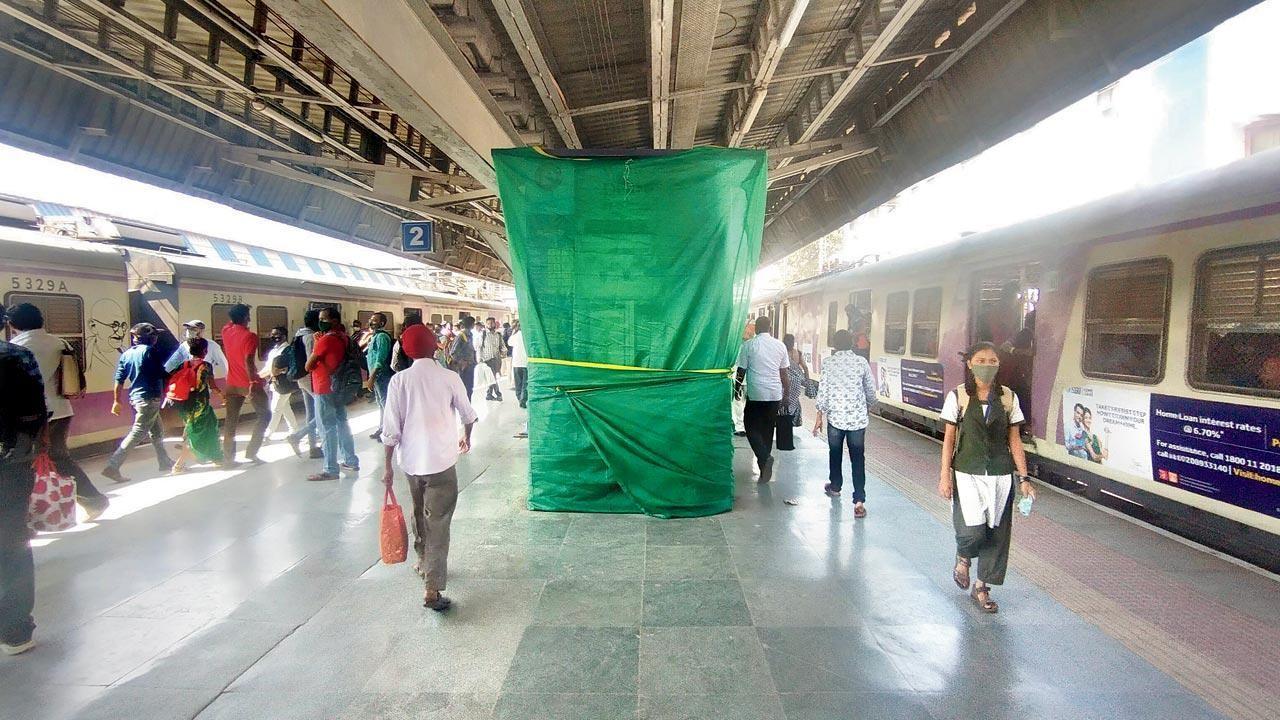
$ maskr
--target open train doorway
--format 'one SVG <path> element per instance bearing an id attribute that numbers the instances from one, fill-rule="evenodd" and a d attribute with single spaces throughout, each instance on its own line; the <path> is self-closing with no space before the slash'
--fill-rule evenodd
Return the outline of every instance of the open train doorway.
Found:
<path id="1" fill-rule="evenodd" d="M 1023 437 L 1032 437 L 1033 412 L 1031 407 L 1035 351 L 1036 347 L 1035 329 L 1036 309 L 1039 302 L 1042 268 L 1039 262 L 984 272 L 975 276 L 970 328 L 971 342 L 987 341 L 996 345 L 1002 363 L 996 380 L 1015 392 L 1027 421 L 1023 426 Z"/>

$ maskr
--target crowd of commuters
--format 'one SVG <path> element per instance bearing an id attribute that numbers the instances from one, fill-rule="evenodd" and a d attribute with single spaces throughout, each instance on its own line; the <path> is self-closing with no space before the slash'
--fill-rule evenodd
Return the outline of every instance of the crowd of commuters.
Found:
<path id="1" fill-rule="evenodd" d="M 977 343 L 964 354 L 965 383 L 947 393 L 940 416 L 946 425 L 937 492 L 952 502 L 956 549 L 952 580 L 970 595 L 981 612 L 996 613 L 999 605 L 991 598 L 991 586 L 1003 584 L 1008 561 L 1015 494 L 1020 494 L 1027 509 L 1036 492 L 1029 479 L 1021 436 L 1025 417 L 1016 391 L 998 382 L 1003 358 L 997 345 L 986 341 Z M 759 483 L 770 483 L 774 470 L 773 448 L 789 451 L 795 447 L 792 429 L 801 425 L 802 395 L 814 396 L 816 413 L 812 434 L 819 438 L 825 429 L 829 458 L 829 471 L 823 490 L 828 496 L 840 497 L 844 486 L 844 456 L 848 456 L 855 518 L 867 517 L 865 452 L 870 410 L 877 401 L 876 386 L 864 344 L 854 332 L 838 329 L 831 337 L 832 353 L 822 359 L 816 390 L 803 356 L 791 335 L 775 340 L 770 317 L 763 316 L 748 324 L 736 364 L 734 415 L 741 414 L 740 435 L 745 434 L 756 461 Z M 1087 430 L 1087 409 L 1076 406 L 1077 424 Z M 976 580 L 970 576 L 976 559 Z"/>

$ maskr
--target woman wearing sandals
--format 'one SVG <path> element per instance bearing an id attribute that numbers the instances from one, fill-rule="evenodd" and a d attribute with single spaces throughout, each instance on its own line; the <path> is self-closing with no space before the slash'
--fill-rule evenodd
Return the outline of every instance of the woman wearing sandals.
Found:
<path id="1" fill-rule="evenodd" d="M 211 401 L 211 392 L 221 395 L 221 390 L 213 376 L 212 366 L 205 360 L 209 345 L 207 339 L 196 337 L 186 341 L 191 358 L 183 364 L 193 367 L 194 373 L 193 381 L 187 399 L 176 403 L 183 421 L 185 442 L 171 472 L 175 474 L 185 472 L 193 461 L 200 463 L 222 463 L 223 455 L 217 419 Z"/>
<path id="2" fill-rule="evenodd" d="M 999 605 L 990 598 L 990 585 L 1002 585 L 1006 571 L 1011 533 L 1015 474 L 1022 494 L 1034 499 L 1035 492 L 1026 473 L 1026 460 L 1018 427 L 1025 421 L 1014 392 L 994 382 L 1000 363 L 996 347 L 990 342 L 978 342 L 966 354 L 966 382 L 947 395 L 941 415 L 946 424 L 938 492 L 945 498 L 952 500 L 957 552 L 953 578 L 957 586 L 968 591 L 970 584 L 970 567 L 973 559 L 978 558 L 977 578 L 971 595 L 982 612 L 996 613 Z"/>

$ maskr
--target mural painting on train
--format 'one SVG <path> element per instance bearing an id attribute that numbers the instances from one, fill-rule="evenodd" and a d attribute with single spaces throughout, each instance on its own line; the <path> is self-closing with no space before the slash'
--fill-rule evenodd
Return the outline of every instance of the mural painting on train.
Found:
<path id="1" fill-rule="evenodd" d="M 1152 470 L 1149 448 L 1150 424 L 1150 399 L 1147 393 L 1102 386 L 1067 387 L 1062 396 L 1062 416 L 1064 445 L 1071 456 L 1141 477 L 1150 477 Z"/>
<path id="2" fill-rule="evenodd" d="M 1155 481 L 1275 517 L 1280 517 L 1280 410 L 1269 408 L 1208 401 L 1153 393 L 1151 397 L 1151 453 Z"/>
<path id="3" fill-rule="evenodd" d="M 880 356 L 875 365 L 878 394 L 881 398 L 938 412 L 942 410 L 946 391 L 944 383 L 943 367 L 941 363 L 920 361 L 911 359 Z"/>

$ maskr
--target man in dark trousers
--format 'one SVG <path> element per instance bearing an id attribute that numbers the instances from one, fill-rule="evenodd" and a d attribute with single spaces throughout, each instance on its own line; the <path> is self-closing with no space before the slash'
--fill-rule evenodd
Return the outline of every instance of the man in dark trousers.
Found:
<path id="1" fill-rule="evenodd" d="M 0 652 L 11 656 L 32 649 L 35 625 L 32 615 L 35 597 L 34 560 L 29 544 L 30 532 L 26 523 L 28 504 L 35 480 L 33 468 L 39 437 L 48 417 L 42 380 L 36 358 L 29 350 L 0 340 L 0 484 Z M 4 318 L 4 310 L 0 307 L 0 324 Z"/>
<path id="2" fill-rule="evenodd" d="M 771 335 L 771 319 L 762 315 L 755 322 L 755 336 L 743 344 L 735 367 L 746 372 L 745 389 L 746 400 L 743 421 L 748 440 L 757 459 L 760 484 L 771 481 L 773 467 L 772 453 L 778 408 L 786 403 L 787 382 L 786 370 L 789 366 L 788 353 L 784 344 Z"/>
<path id="3" fill-rule="evenodd" d="M 163 473 L 171 472 L 174 464 L 163 445 L 163 429 L 159 414 L 164 396 L 165 371 L 164 363 L 168 353 L 162 354 L 156 343 L 159 332 L 151 323 L 135 324 L 131 330 L 133 345 L 119 357 L 114 379 L 112 414 L 119 416 L 122 410 L 120 393 L 128 383 L 129 401 L 135 412 L 133 424 L 117 449 L 109 458 L 101 474 L 116 482 L 127 482 L 120 469 L 130 449 L 148 436 L 155 451 L 159 470 Z"/>
<path id="4" fill-rule="evenodd" d="M 240 413 L 247 399 L 252 403 L 256 416 L 252 434 L 246 452 L 246 460 L 255 464 L 263 462 L 256 456 L 262 444 L 271 418 L 270 404 L 266 392 L 264 379 L 260 377 L 257 365 L 257 356 L 259 345 L 259 336 L 249 329 L 250 307 L 244 304 L 236 304 L 228 310 L 229 322 L 223 327 L 221 340 L 228 363 L 228 371 L 225 390 L 226 414 L 224 425 L 223 450 L 224 464 L 235 465 L 236 437 Z"/>

